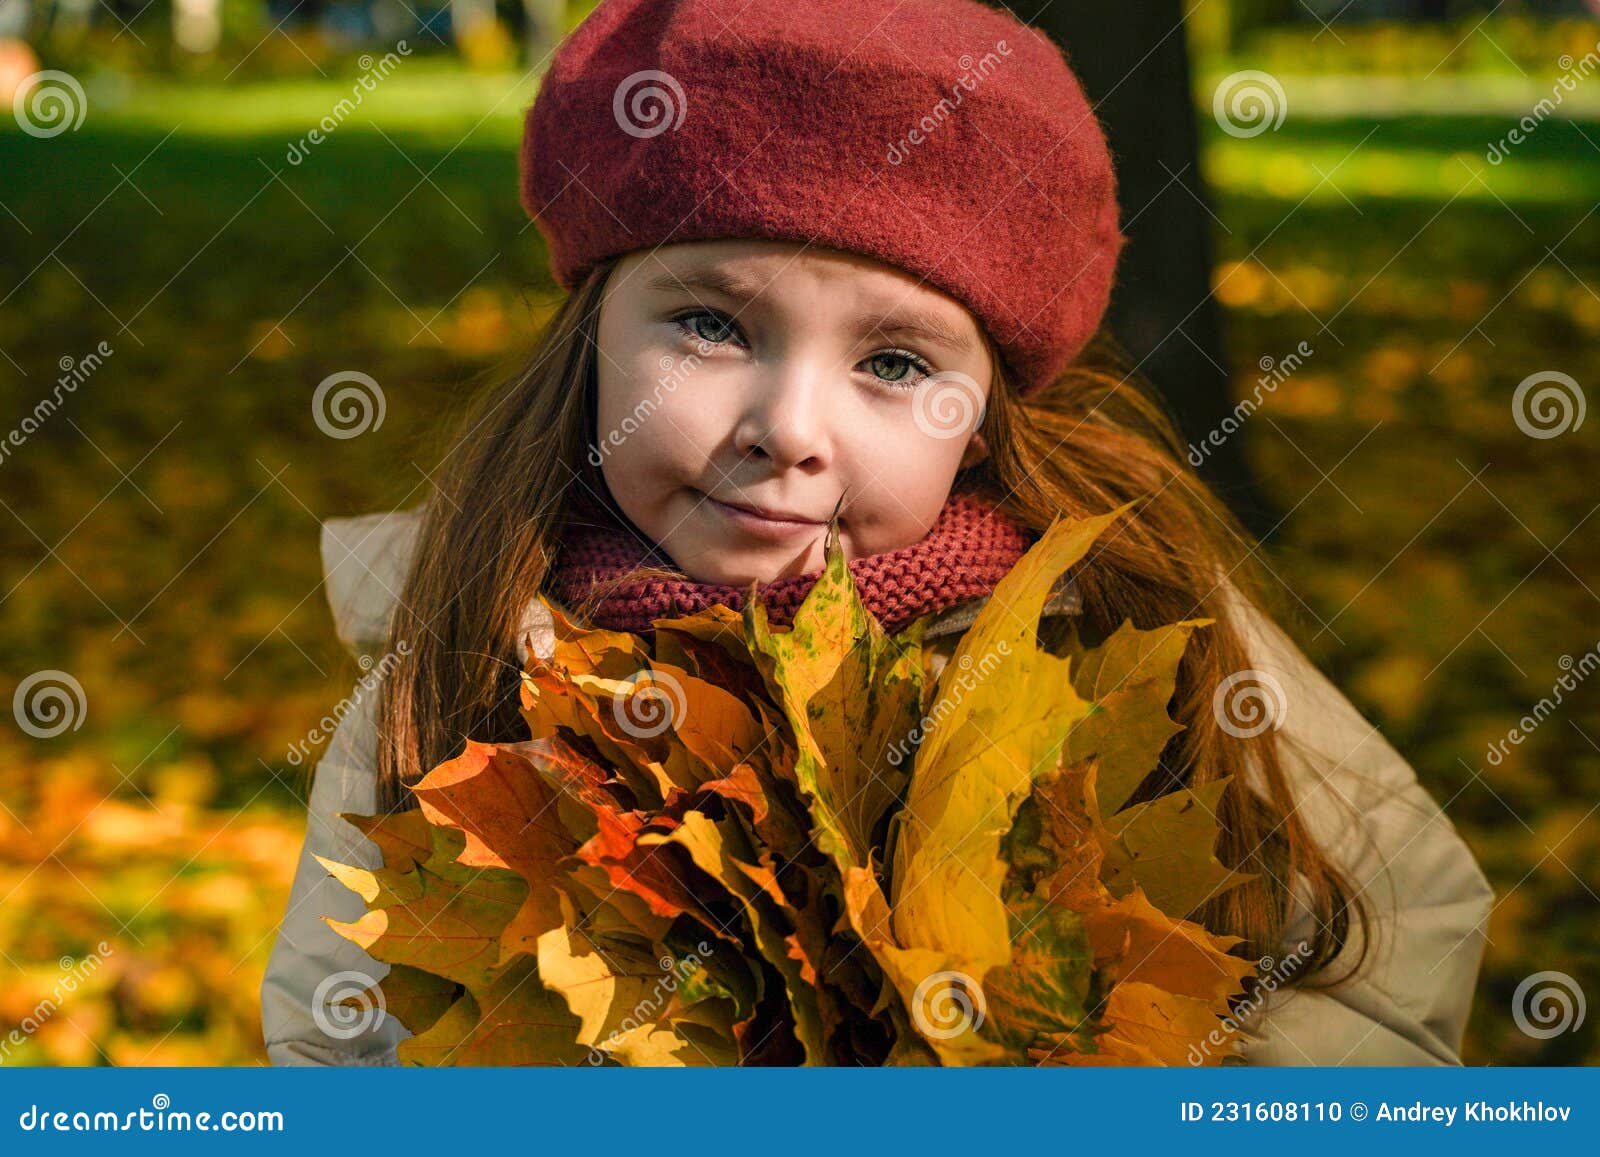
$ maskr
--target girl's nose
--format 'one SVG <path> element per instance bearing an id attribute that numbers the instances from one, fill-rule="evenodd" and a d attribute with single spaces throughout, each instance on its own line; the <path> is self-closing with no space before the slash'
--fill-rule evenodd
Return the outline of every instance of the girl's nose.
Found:
<path id="1" fill-rule="evenodd" d="M 814 367 L 775 365 L 755 386 L 736 436 L 737 448 L 746 457 L 768 458 L 777 469 L 821 470 L 832 460 L 831 435 L 827 417 L 827 392 L 823 371 Z"/>

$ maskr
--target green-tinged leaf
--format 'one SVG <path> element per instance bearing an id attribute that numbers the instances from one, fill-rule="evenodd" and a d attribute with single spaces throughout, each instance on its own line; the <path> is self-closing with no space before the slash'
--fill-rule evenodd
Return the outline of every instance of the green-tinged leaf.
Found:
<path id="1" fill-rule="evenodd" d="M 418 969 L 403 965 L 393 965 L 385 977 L 360 997 L 352 998 L 348 1001 L 358 1011 L 372 1006 L 379 996 L 386 1015 L 396 1018 L 406 1029 L 415 1034 L 431 1028 L 459 997 L 463 991 L 462 986 L 446 978 Z"/>
<path id="2" fill-rule="evenodd" d="M 640 1026 L 654 1025 L 662 1032 L 671 1033 L 670 1018 L 684 996 L 679 986 L 686 977 L 699 974 L 699 961 L 683 963 L 660 946 L 626 934 L 600 934 L 580 924 L 574 905 L 563 895 L 563 924 L 538 937 L 538 974 L 545 987 L 560 995 L 580 1024 L 576 1041 L 611 1056 Z M 702 985 L 700 991 L 705 999 L 721 999 L 721 994 Z"/>
<path id="3" fill-rule="evenodd" d="M 1066 758 L 1072 762 L 1098 758 L 1100 803 L 1106 814 L 1116 813 L 1153 769 L 1168 740 L 1182 729 L 1167 713 L 1175 689 L 1178 667 L 1193 631 L 1212 620 L 1189 620 L 1145 631 L 1125 621 L 1099 648 L 1072 654 L 1072 682 L 1080 697 L 1094 704 L 1092 711 L 1073 729 L 1067 741 Z"/>
<path id="4" fill-rule="evenodd" d="M 826 1057 L 823 1019 L 819 1010 L 815 974 L 808 979 L 804 974 L 803 961 L 791 953 L 782 912 L 787 902 L 770 870 L 736 859 L 730 852 L 718 825 L 699 812 L 689 812 L 676 830 L 665 834 L 651 834 L 640 837 L 639 844 L 678 843 L 686 849 L 699 869 L 722 884 L 742 905 L 756 951 L 782 975 L 788 994 L 798 1039 L 810 1063 L 823 1064 Z"/>
<path id="5" fill-rule="evenodd" d="M 1037 896 L 1019 899 L 1012 909 L 1012 960 L 989 972 L 983 982 L 989 1033 L 1017 1053 L 1025 1051 L 1039 1033 L 1077 1035 L 1084 1050 L 1092 1049 L 1093 1033 L 1087 1023 L 1093 968 L 1093 953 L 1079 912 L 1049 904 Z"/>
<path id="6" fill-rule="evenodd" d="M 1225 777 L 1194 790 L 1182 789 L 1128 809 L 1105 821 L 1112 840 L 1107 846 L 1104 879 L 1111 892 L 1120 897 L 1138 886 L 1156 907 L 1175 916 L 1187 916 L 1206 901 L 1253 878 L 1251 874 L 1229 870 L 1220 863 L 1214 851 L 1219 831 L 1217 809 L 1232 777 Z"/>
<path id="7" fill-rule="evenodd" d="M 795 614 L 791 630 L 772 630 L 762 603 L 755 598 L 746 603 L 745 624 L 749 643 L 799 745 L 793 774 L 812 809 L 817 846 L 834 859 L 840 870 L 865 864 L 876 828 L 905 782 L 905 772 L 888 758 L 891 746 L 912 732 L 921 700 L 920 631 L 890 638 L 862 604 L 834 530 L 829 528 L 825 568 Z"/>
<path id="8" fill-rule="evenodd" d="M 1000 856 L 1000 842 L 1036 780 L 1057 765 L 1064 736 L 1088 709 L 1072 690 L 1067 661 L 1040 650 L 1037 638 L 1038 619 L 1050 588 L 1063 572 L 1080 560 L 1120 511 L 1095 519 L 1054 525 L 998 585 L 940 677 L 935 723 L 916 754 L 903 822 L 896 845 L 893 877 L 892 940 L 905 955 L 891 971 L 909 1005 L 917 987 L 933 973 L 956 973 L 978 981 L 1011 959 L 1010 927 L 1001 891 L 1009 866 Z M 929 1041 L 949 1062 L 970 1046 L 959 1038 Z"/>
<path id="9" fill-rule="evenodd" d="M 437 1066 L 569 1066 L 598 1062 L 603 1055 L 575 1042 L 578 1024 L 560 997 L 540 986 L 533 956 L 519 956 L 482 994 L 464 994 L 426 1031 L 400 1042 L 396 1054 L 401 1063 Z"/>
<path id="10" fill-rule="evenodd" d="M 434 855 L 417 869 L 418 895 L 369 912 L 357 922 L 345 923 L 324 917 L 325 923 L 381 961 L 421 969 L 460 983 L 475 992 L 486 992 L 500 972 L 500 934 L 524 902 L 529 887 L 522 878 L 506 870 L 460 867 L 452 859 L 466 844 L 462 833 L 451 828 L 433 827 Z"/>

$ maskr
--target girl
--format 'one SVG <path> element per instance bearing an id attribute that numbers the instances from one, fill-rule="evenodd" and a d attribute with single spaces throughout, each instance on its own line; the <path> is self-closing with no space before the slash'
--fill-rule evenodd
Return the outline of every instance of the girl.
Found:
<path id="1" fill-rule="evenodd" d="M 1244 533 L 1193 475 L 1156 400 L 1100 327 L 1122 238 L 1106 140 L 1060 51 L 1039 33 L 972 0 L 821 0 L 802 9 L 784 0 L 606 0 L 558 52 L 525 126 L 521 192 L 568 296 L 521 373 L 478 399 L 447 450 L 434 497 L 414 511 L 327 522 L 321 548 L 339 636 L 380 678 L 364 680 L 314 777 L 305 850 L 262 990 L 265 1041 L 274 1064 L 393 1064 L 406 1027 L 380 1010 L 333 1005 L 385 976 L 388 969 L 326 926 L 366 910 L 313 857 L 377 867 L 382 857 L 340 814 L 415 807 L 408 787 L 471 739 L 524 740 L 517 671 L 554 643 L 534 597 L 541 592 L 593 626 L 648 632 L 652 619 L 720 602 L 738 609 L 753 580 L 781 626 L 822 569 L 824 532 L 832 515 L 863 600 L 890 631 L 927 614 L 933 663 L 948 655 L 995 585 L 1056 515 L 1083 517 L 1144 497 L 1057 589 L 1044 620 L 1102 638 L 1128 618 L 1141 628 L 1209 616 L 1184 657 L 1170 714 L 1183 725 L 1134 801 L 1234 776 L 1219 805 L 1222 862 L 1256 875 L 1191 914 L 1260 960 L 1260 980 L 1207 1045 L 1259 1064 L 1456 1064 L 1493 894 L 1466 846 L 1407 765 L 1265 615 Z"/>

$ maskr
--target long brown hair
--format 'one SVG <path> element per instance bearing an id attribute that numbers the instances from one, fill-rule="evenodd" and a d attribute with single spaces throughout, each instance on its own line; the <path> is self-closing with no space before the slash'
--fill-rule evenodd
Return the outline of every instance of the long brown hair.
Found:
<path id="1" fill-rule="evenodd" d="M 1308 947 L 1284 982 L 1303 985 L 1341 953 L 1355 921 L 1368 931 L 1368 909 L 1299 821 L 1289 787 L 1282 740 L 1273 729 L 1246 741 L 1223 730 L 1211 707 L 1212 692 L 1227 675 L 1253 667 L 1223 579 L 1258 605 L 1271 605 L 1252 558 L 1250 536 L 1190 470 L 1169 416 L 1110 336 L 1102 333 L 1076 363 L 1045 390 L 1020 399 L 998 371 L 980 429 L 990 453 L 958 478 L 957 485 L 983 490 L 1018 522 L 1040 533 L 1059 515 L 1086 517 L 1143 498 L 1073 573 L 1083 602 L 1082 632 L 1102 637 L 1128 618 L 1145 630 L 1186 618 L 1214 617 L 1215 624 L 1195 634 L 1182 661 L 1171 713 L 1182 727 L 1132 802 L 1223 779 L 1253 760 L 1266 796 L 1247 790 L 1237 775 L 1221 798 L 1219 860 L 1256 877 L 1211 899 L 1194 916 L 1214 931 L 1244 938 L 1240 952 L 1277 957 L 1296 877 L 1302 878 L 1313 922 Z M 407 640 L 410 653 L 382 683 L 377 798 L 382 812 L 417 806 L 409 787 L 439 763 L 460 753 L 466 739 L 504 743 L 528 737 L 520 711 L 516 632 L 528 602 L 542 589 L 563 525 L 613 507 L 590 449 L 598 443 L 594 429 L 598 312 L 613 261 L 599 267 L 562 302 L 521 369 L 508 381 L 479 390 L 448 437 L 403 592 L 390 623 L 390 649 Z"/>

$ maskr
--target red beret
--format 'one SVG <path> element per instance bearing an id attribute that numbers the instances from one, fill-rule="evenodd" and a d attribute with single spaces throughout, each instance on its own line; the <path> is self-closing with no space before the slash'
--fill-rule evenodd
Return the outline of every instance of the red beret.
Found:
<path id="1" fill-rule="evenodd" d="M 546 239 L 556 281 L 570 291 L 601 260 L 644 248 L 722 238 L 779 238 L 870 256 L 914 274 L 962 303 L 984 326 L 1023 394 L 1048 384 L 1087 343 L 1104 314 L 1121 245 L 1112 161 L 1101 127 L 1061 51 L 1045 34 L 975 0 L 605 0 L 559 47 L 527 118 L 520 159 L 521 202 Z"/>

